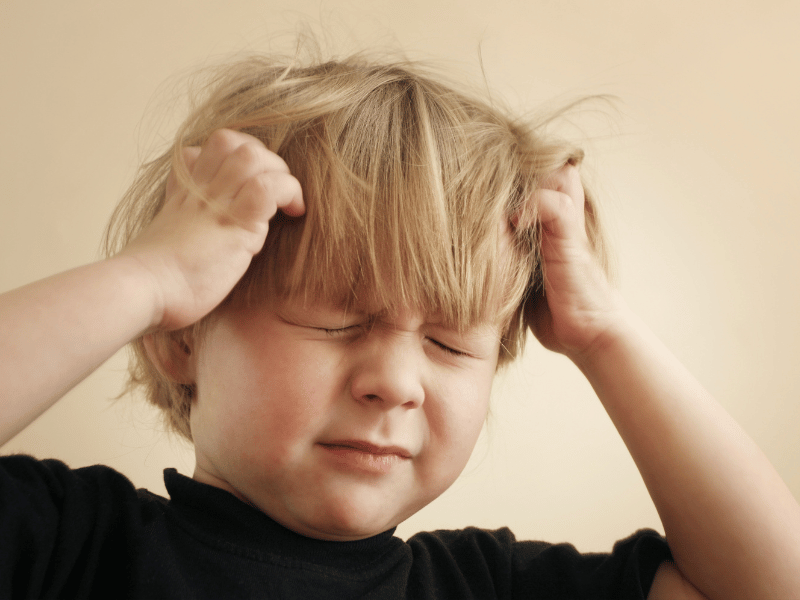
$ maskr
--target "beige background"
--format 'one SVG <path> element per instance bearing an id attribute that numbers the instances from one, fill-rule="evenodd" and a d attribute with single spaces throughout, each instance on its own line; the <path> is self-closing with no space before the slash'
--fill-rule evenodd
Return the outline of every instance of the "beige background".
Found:
<path id="1" fill-rule="evenodd" d="M 170 96 L 167 78 L 232 51 L 264 49 L 302 22 L 325 29 L 337 47 L 398 46 L 480 82 L 479 46 L 488 84 L 520 111 L 591 92 L 619 96 L 616 108 L 582 116 L 577 124 L 590 139 L 587 146 L 618 254 L 621 286 L 630 303 L 760 444 L 798 497 L 800 493 L 800 313 L 800 195 L 798 191 L 800 74 L 800 3 L 775 0 L 680 2 L 544 0 L 457 1 L 453 0 L 260 0 L 231 2 L 148 0 L 133 2 L 0 0 L 0 291 L 94 259 L 104 223 L 131 178 L 139 157 L 169 132 L 169 119 L 142 118 Z M 661 526 L 633 464 L 588 385 L 569 362 L 534 345 L 498 385 L 490 427 L 466 472 L 450 491 L 399 529 L 403 537 L 421 528 L 508 525 L 521 537 L 574 542 L 581 550 L 602 550 L 637 528 Z M 160 491 L 162 467 L 173 466 L 190 475 L 193 465 L 190 451 L 168 441 L 151 412 L 129 399 L 110 401 L 120 389 L 125 361 L 120 353 L 1 450 L 59 457 L 75 467 L 102 461 L 124 471 L 139 485 Z"/>

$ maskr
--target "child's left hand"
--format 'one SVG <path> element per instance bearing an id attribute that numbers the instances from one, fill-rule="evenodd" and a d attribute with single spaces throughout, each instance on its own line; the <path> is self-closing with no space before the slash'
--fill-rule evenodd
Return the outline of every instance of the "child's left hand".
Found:
<path id="1" fill-rule="evenodd" d="M 543 268 L 544 293 L 539 292 L 528 304 L 526 318 L 534 334 L 546 348 L 566 355 L 574 360 L 591 352 L 624 316 L 625 310 L 621 297 L 611 286 L 591 247 L 586 231 L 584 214 L 585 196 L 578 168 L 572 164 L 567 164 L 547 178 L 530 200 L 537 208 L 542 237 L 541 248 Z M 522 227 L 531 225 L 530 209 L 513 218 L 515 226 Z"/>
<path id="2" fill-rule="evenodd" d="M 532 196 L 530 205 L 511 220 L 518 227 L 541 226 L 544 294 L 539 293 L 526 307 L 527 322 L 544 347 L 567 355 L 585 374 L 633 457 L 658 511 L 674 558 L 674 565 L 664 564 L 654 582 L 648 598 L 800 598 L 800 581 L 796 565 L 800 564 L 800 506 L 762 452 L 646 326 L 630 312 L 620 294 L 613 289 L 593 252 L 585 228 L 585 196 L 577 168 L 567 164 L 550 176 Z"/>

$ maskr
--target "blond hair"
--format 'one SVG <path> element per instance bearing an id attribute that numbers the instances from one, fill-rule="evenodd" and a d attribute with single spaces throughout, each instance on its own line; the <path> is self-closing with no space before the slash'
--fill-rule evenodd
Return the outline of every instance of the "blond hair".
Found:
<path id="1" fill-rule="evenodd" d="M 459 329 L 487 319 L 502 326 L 500 366 L 520 353 L 526 337 L 524 302 L 541 288 L 537 228 L 516 230 L 510 250 L 502 251 L 502 227 L 533 193 L 539 181 L 564 164 L 581 160 L 582 152 L 571 145 L 542 138 L 535 125 L 517 120 L 494 104 L 462 91 L 415 63 L 372 60 L 360 55 L 346 59 L 308 64 L 262 56 L 246 58 L 214 72 L 204 87 L 204 97 L 179 129 L 171 149 L 144 166 L 112 217 L 104 243 L 108 255 L 117 252 L 153 219 L 165 201 L 166 178 L 173 167 L 185 182 L 190 179 L 180 155 L 182 147 L 202 145 L 214 129 L 229 128 L 253 135 L 284 159 L 302 187 L 307 210 L 303 219 L 275 215 L 264 247 L 226 301 L 254 302 L 268 298 L 325 298 L 348 305 L 366 303 L 389 310 L 413 305 Z M 165 376 L 150 360 L 140 339 L 132 344 L 129 388 L 142 386 L 149 401 L 163 410 L 169 426 L 190 441 L 189 415 L 194 390 Z M 596 250 L 602 254 L 602 241 L 593 200 L 586 195 L 587 231 Z M 182 332 L 159 332 L 163 340 Z M 193 328 L 198 336 L 203 322 Z"/>

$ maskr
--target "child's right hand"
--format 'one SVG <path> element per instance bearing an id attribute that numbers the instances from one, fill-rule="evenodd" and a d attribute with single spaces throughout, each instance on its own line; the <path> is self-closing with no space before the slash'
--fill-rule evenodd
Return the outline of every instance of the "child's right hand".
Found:
<path id="1" fill-rule="evenodd" d="M 291 216 L 300 216 L 305 211 L 300 184 L 290 173 L 286 163 L 254 137 L 240 132 L 222 129 L 213 133 L 201 148 L 187 148 L 182 152 L 195 189 L 182 184 L 173 170 L 168 181 L 165 204 L 155 218 L 118 256 L 133 259 L 146 270 L 153 284 L 154 311 L 151 327 L 170 330 L 188 326 L 212 311 L 226 296 L 246 271 L 252 258 L 263 246 L 271 219 L 279 209 Z"/>
<path id="2" fill-rule="evenodd" d="M 253 256 L 263 247 L 271 217 L 280 209 L 292 216 L 304 214 L 301 187 L 284 162 L 254 137 L 227 129 L 213 133 L 202 148 L 187 148 L 183 155 L 189 173 L 190 185 L 184 185 L 174 173 L 168 181 L 165 204 L 150 224 L 116 257 L 69 270 L 0 295 L 0 357 L 0 443 L 4 443 L 125 344 L 154 328 L 175 329 L 189 325 L 205 316 L 222 301 L 245 272 Z"/>

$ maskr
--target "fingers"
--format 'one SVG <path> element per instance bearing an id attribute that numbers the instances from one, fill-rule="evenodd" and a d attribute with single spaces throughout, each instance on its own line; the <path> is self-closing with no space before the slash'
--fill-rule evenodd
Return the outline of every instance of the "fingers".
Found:
<path id="1" fill-rule="evenodd" d="M 264 223 L 273 217 L 277 210 L 281 210 L 290 216 L 299 216 L 303 214 L 305 209 L 302 197 L 302 191 L 299 182 L 288 173 L 277 173 L 273 172 L 260 174 L 247 180 L 232 203 L 230 209 L 232 216 L 240 222 L 251 222 Z"/>
<path id="2" fill-rule="evenodd" d="M 287 165 L 279 156 L 268 150 L 260 140 L 243 132 L 221 129 L 212 133 L 202 148 L 191 147 L 183 149 L 183 157 L 192 178 L 202 191 L 206 199 L 218 203 L 222 209 L 237 220 L 256 220 L 266 222 L 280 209 L 290 216 L 300 216 L 305 211 L 300 184 L 290 173 Z M 168 197 L 178 188 L 174 171 L 168 180 L 167 193 Z"/>
<path id="3" fill-rule="evenodd" d="M 220 129 L 213 132 L 203 145 L 200 155 L 196 161 L 191 172 L 196 183 L 201 186 L 208 185 L 215 180 L 223 164 L 243 146 L 250 146 L 242 151 L 245 162 L 258 160 L 259 156 L 255 149 L 258 145 L 264 147 L 259 140 L 247 134 L 227 129 Z M 230 168 L 228 171 L 221 174 L 224 179 L 230 176 Z"/>
<path id="4" fill-rule="evenodd" d="M 585 231 L 585 194 L 578 167 L 568 163 L 552 174 L 542 182 L 540 190 L 552 190 L 560 193 L 568 198 L 560 198 L 557 207 L 551 201 L 546 208 L 556 209 L 557 215 L 551 210 L 550 217 L 564 217 L 573 221 L 579 231 Z"/>
<path id="5" fill-rule="evenodd" d="M 541 188 L 534 193 L 533 200 L 536 204 L 538 209 L 538 219 L 547 238 L 564 240 L 571 239 L 587 239 L 584 225 L 583 204 L 576 203 L 570 195 L 559 191 Z"/>
<path id="6" fill-rule="evenodd" d="M 546 234 L 557 238 L 586 237 L 585 228 L 585 195 L 578 168 L 574 165 L 568 163 L 547 177 L 525 205 L 511 220 L 513 225 L 518 228 L 529 228 L 539 221 Z"/>
<path id="7" fill-rule="evenodd" d="M 267 149 L 259 139 L 246 134 L 228 130 L 218 130 L 211 135 L 205 145 L 192 173 L 195 180 L 200 185 L 206 185 L 208 195 L 215 198 L 220 197 L 234 198 L 246 181 L 263 173 L 289 173 L 289 169 L 282 159 Z"/>
<path id="8" fill-rule="evenodd" d="M 585 200 L 585 196 L 578 166 L 567 163 L 543 180 L 540 187 L 557 191 L 567 194 L 578 204 L 582 205 Z"/>

